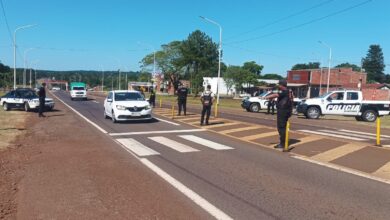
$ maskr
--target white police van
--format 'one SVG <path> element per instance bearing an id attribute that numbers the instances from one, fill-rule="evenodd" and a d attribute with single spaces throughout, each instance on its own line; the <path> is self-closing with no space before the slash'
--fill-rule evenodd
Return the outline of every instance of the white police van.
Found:
<path id="1" fill-rule="evenodd" d="M 258 96 L 245 98 L 242 100 L 241 107 L 245 109 L 249 112 L 258 112 L 263 109 L 267 109 L 267 108 L 269 101 L 268 99 L 264 99 L 264 97 L 265 97 L 276 91 L 267 91 L 262 93 Z M 293 112 L 295 115 L 295 108 L 301 101 L 302 100 L 298 98 L 294 98 L 293 103 L 294 107 Z M 277 101 L 277 98 L 274 100 Z M 276 109 L 276 104 L 275 107 Z"/>
<path id="2" fill-rule="evenodd" d="M 322 115 L 333 115 L 354 116 L 356 120 L 361 121 L 374 122 L 378 116 L 389 115 L 390 111 L 390 101 L 363 101 L 363 96 L 361 91 L 351 90 L 339 90 L 326 93 L 321 96 L 304 100 L 297 106 L 297 113 L 303 113 L 308 119 L 318 119 Z"/>

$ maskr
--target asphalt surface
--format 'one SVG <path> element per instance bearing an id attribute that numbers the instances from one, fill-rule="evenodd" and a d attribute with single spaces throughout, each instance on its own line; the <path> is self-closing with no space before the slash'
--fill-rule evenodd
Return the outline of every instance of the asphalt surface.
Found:
<path id="1" fill-rule="evenodd" d="M 113 142 L 112 147 L 119 147 L 113 140 L 130 138 L 137 141 L 159 153 L 158 155 L 142 156 L 212 204 L 227 215 L 235 219 L 389 219 L 390 195 L 390 185 L 296 159 L 286 154 L 266 148 L 260 148 L 256 145 L 209 131 L 195 131 L 191 133 L 181 133 L 180 130 L 197 129 L 185 123 L 175 121 L 178 125 L 156 120 L 149 122 L 133 122 L 114 124 L 103 117 L 103 105 L 101 99 L 85 101 L 71 101 L 68 94 L 63 91 L 58 91 L 55 95 L 109 133 L 148 132 L 148 133 L 112 136 Z M 158 142 L 150 139 L 157 136 L 184 144 L 199 151 L 182 153 L 165 146 L 163 141 Z M 224 150 L 215 150 L 203 145 L 199 142 L 186 140 L 178 135 L 191 135 L 233 148 Z M 220 115 L 244 121 L 253 119 L 232 114 L 223 113 Z M 296 124 L 304 129 L 313 129 L 318 126 L 313 124 L 305 126 Z M 178 131 L 174 133 L 156 134 L 152 131 L 169 131 Z M 275 124 L 267 118 L 264 123 Z"/>

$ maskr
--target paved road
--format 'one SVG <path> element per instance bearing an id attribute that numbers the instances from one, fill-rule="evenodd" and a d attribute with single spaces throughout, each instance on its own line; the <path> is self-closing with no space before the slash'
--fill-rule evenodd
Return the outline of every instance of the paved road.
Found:
<path id="1" fill-rule="evenodd" d="M 215 132 L 203 131 L 183 121 L 175 121 L 175 124 L 157 120 L 147 123 L 126 123 L 114 124 L 109 120 L 103 118 L 103 108 L 101 100 L 79 101 L 70 101 L 69 95 L 64 92 L 56 92 L 57 96 L 88 119 L 106 131 L 115 140 L 121 143 L 144 164 L 161 175 L 172 177 L 175 181 L 167 177 L 172 184 L 179 182 L 184 188 L 178 187 L 181 192 L 188 193 L 188 190 L 199 196 L 191 198 L 210 213 L 222 218 L 249 219 L 389 219 L 388 208 L 390 204 L 390 185 L 296 159 L 287 154 L 266 148 L 261 148 L 254 143 L 244 141 Z M 113 141 L 113 147 L 118 147 Z M 162 131 L 167 133 L 158 133 Z"/>

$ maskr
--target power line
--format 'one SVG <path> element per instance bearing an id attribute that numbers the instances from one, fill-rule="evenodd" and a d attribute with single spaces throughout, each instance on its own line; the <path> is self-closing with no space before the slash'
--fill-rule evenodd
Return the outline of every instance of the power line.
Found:
<path id="1" fill-rule="evenodd" d="M 287 28 L 277 31 L 267 34 L 265 34 L 261 36 L 251 38 L 243 40 L 231 42 L 228 44 L 238 44 L 244 42 L 251 41 L 267 37 L 271 36 L 285 32 L 295 29 L 314 23 L 325 19 L 345 12 L 361 6 L 368 3 L 369 2 L 373 1 L 371 0 L 367 0 L 365 1 L 360 3 L 346 8 L 327 15 L 322 17 L 317 18 L 304 23 L 303 23 Z"/>
<path id="2" fill-rule="evenodd" d="M 10 39 L 13 45 L 13 40 L 12 33 L 10 29 L 9 25 L 5 11 L 4 7 L 3 2 L 4 1 L 0 0 L 1 5 L 2 9 L 2 11 L 5 21 L 7 28 L 10 38 Z"/>
<path id="3" fill-rule="evenodd" d="M 313 6 L 309 8 L 304 9 L 300 11 L 289 15 L 276 20 L 271 22 L 255 28 L 251 30 L 243 32 L 239 34 L 233 36 L 226 39 L 227 40 L 251 33 L 253 32 L 267 27 L 281 22 L 305 13 L 309 11 L 320 7 L 334 1 L 335 0 L 329 0 Z"/>

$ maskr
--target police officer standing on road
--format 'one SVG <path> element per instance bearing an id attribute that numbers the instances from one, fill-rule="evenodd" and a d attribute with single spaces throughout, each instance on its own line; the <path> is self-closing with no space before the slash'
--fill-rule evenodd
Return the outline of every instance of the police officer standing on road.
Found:
<path id="1" fill-rule="evenodd" d="M 200 125 L 202 126 L 204 123 L 204 117 L 206 113 L 206 125 L 209 125 L 209 119 L 213 102 L 213 94 L 211 91 L 211 87 L 209 84 L 207 87 L 207 90 L 203 92 L 201 96 L 202 108 L 201 120 Z"/>
<path id="2" fill-rule="evenodd" d="M 39 99 L 39 117 L 45 117 L 45 115 L 43 115 L 43 113 L 45 105 L 46 92 L 45 89 L 46 83 L 42 83 L 42 85 L 39 89 L 38 93 Z"/>
<path id="3" fill-rule="evenodd" d="M 287 88 L 287 81 L 285 80 L 280 80 L 279 83 L 279 90 L 278 90 L 273 94 L 271 94 L 265 97 L 265 99 L 273 99 L 278 98 L 277 103 L 276 101 L 277 113 L 277 127 L 279 135 L 280 143 L 275 146 L 275 148 L 283 148 L 284 144 L 285 144 L 286 130 L 287 122 L 292 113 L 293 103 L 293 96 L 292 91 Z"/>
<path id="4" fill-rule="evenodd" d="M 149 102 L 151 106 L 153 106 L 154 109 L 155 105 L 156 94 L 154 90 L 155 89 L 150 89 L 150 93 Z"/>
<path id="5" fill-rule="evenodd" d="M 268 103 L 267 104 L 267 114 L 270 114 L 270 110 L 272 109 L 272 115 L 274 115 L 274 113 L 275 107 L 274 109 L 275 103 L 275 99 L 269 99 Z M 272 95 L 272 92 L 271 93 Z"/>
<path id="6" fill-rule="evenodd" d="M 186 115 L 186 100 L 187 102 L 188 89 L 186 87 L 181 84 L 180 83 L 179 88 L 177 91 L 178 99 L 178 113 L 179 117 L 181 114 L 182 108 L 184 112 L 184 115 Z"/>

